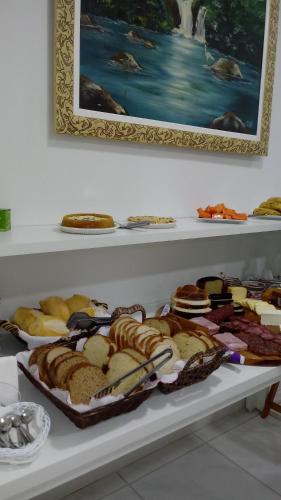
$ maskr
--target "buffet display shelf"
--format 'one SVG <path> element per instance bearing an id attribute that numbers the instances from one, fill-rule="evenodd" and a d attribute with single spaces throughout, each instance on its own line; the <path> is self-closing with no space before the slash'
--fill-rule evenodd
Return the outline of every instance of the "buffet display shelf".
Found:
<path id="1" fill-rule="evenodd" d="M 51 416 L 52 426 L 50 435 L 38 458 L 30 465 L 15 467 L 0 464 L 0 482 L 1 500 L 26 500 L 37 496 L 90 472 L 92 482 L 101 469 L 106 470 L 110 465 L 118 468 L 117 460 L 184 427 L 267 387 L 271 384 L 281 379 L 281 367 L 264 367 L 224 365 L 205 381 L 167 396 L 157 392 L 137 410 L 131 413 L 117 417 L 82 431 L 78 429 L 42 395 L 34 390 L 34 387 L 20 374 L 20 388 L 23 401 L 34 401 L 44 406 Z"/>
<path id="2" fill-rule="evenodd" d="M 13 228 L 11 232 L 3 233 L 0 234 L 0 257 L 34 254 L 101 248 L 154 243 L 227 236 L 281 231 L 281 221 L 263 220 L 256 220 L 250 219 L 246 224 L 212 224 L 204 222 L 200 222 L 193 218 L 183 218 L 178 220 L 176 228 L 167 229 L 148 229 L 140 228 L 132 230 L 119 229 L 114 233 L 99 235 L 75 235 L 62 233 L 57 226 L 52 225 L 32 226 L 18 226 Z"/>

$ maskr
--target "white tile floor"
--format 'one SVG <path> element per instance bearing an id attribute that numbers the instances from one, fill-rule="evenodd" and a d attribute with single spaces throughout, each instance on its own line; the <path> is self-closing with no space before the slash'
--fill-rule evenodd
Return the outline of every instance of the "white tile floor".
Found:
<path id="1" fill-rule="evenodd" d="M 65 500 L 197 500 L 248 500 L 250 497 L 256 500 L 280 500 L 281 494 L 281 420 L 272 416 L 263 421 L 256 412 L 249 413 L 242 409 L 201 428 L 197 426 L 195 430 L 183 437 L 121 469 L 116 473 L 100 480 L 66 497 Z"/>

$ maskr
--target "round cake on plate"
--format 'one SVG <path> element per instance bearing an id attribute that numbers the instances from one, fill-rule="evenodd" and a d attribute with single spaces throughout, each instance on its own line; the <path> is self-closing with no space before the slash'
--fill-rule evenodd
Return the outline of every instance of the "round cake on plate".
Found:
<path id="1" fill-rule="evenodd" d="M 62 218 L 61 226 L 65 227 L 76 228 L 92 229 L 97 228 L 101 229 L 104 228 L 111 228 L 116 227 L 112 216 L 104 214 L 90 213 L 77 213 L 73 214 L 66 215 Z"/>

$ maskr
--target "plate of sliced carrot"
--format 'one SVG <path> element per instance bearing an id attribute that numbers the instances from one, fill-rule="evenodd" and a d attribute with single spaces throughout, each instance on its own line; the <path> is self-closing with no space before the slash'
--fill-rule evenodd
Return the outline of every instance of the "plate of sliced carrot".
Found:
<path id="1" fill-rule="evenodd" d="M 197 208 L 198 216 L 198 220 L 207 222 L 222 223 L 245 223 L 248 219 L 248 215 L 244 213 L 240 213 L 233 209 L 227 207 L 222 203 L 212 206 L 208 205 L 205 209 L 203 208 Z"/>

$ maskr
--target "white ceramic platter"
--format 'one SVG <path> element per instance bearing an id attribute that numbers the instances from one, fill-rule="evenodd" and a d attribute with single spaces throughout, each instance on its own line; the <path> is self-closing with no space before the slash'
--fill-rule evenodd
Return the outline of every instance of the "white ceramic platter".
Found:
<path id="1" fill-rule="evenodd" d="M 59 226 L 61 231 L 66 233 L 75 234 L 93 235 L 97 235 L 111 233 L 115 232 L 118 228 L 120 226 L 116 223 L 114 227 L 106 228 L 76 228 L 63 226 L 61 225 Z"/>
<path id="2" fill-rule="evenodd" d="M 200 222 L 216 223 L 233 224 L 243 224 L 247 223 L 247 221 L 235 219 L 219 219 L 215 218 L 211 219 L 205 218 L 198 218 L 196 219 Z"/>
<path id="3" fill-rule="evenodd" d="M 281 222 L 281 214 L 280 216 L 272 215 L 256 216 L 255 215 L 251 216 L 252 219 L 267 220 L 276 220 L 280 222 Z"/>

